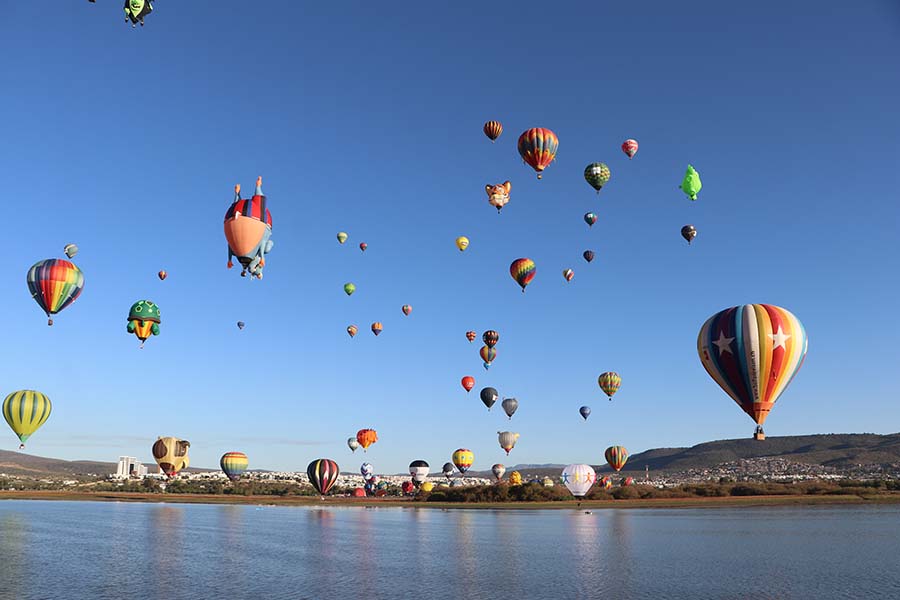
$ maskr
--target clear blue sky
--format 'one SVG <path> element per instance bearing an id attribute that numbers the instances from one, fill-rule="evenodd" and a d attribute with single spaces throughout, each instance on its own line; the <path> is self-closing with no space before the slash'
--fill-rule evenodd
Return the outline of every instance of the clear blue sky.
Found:
<path id="1" fill-rule="evenodd" d="M 750 435 L 754 424 L 706 374 L 696 353 L 696 335 L 707 316 L 735 304 L 764 301 L 796 313 L 810 334 L 807 360 L 765 424 L 768 435 L 897 431 L 897 259 L 900 144 L 900 7 L 894 2 L 732 2 L 552 3 L 495 2 L 476 7 L 429 3 L 345 3 L 339 7 L 295 3 L 158 1 L 143 30 L 125 25 L 119 0 L 59 3 L 7 2 L 0 23 L 4 68 L 0 173 L 7 204 L 0 282 L 1 392 L 37 388 L 53 399 L 53 416 L 29 443 L 28 452 L 61 458 L 111 460 L 125 453 L 151 461 L 150 444 L 159 434 L 189 438 L 193 465 L 214 467 L 223 451 L 245 450 L 253 467 L 302 470 L 314 457 L 333 457 L 347 471 L 369 459 L 380 473 L 400 471 L 420 457 L 438 469 L 458 446 L 474 450 L 476 470 L 495 463 L 602 462 L 604 448 L 615 442 L 635 451 Z M 261 283 L 227 270 L 222 222 L 236 182 L 249 192 L 260 174 L 274 219 L 273 248 Z M 36 260 L 59 256 L 65 243 L 76 242 L 86 282 L 82 296 L 49 326 L 25 286 L 25 272 Z M 552 128 L 560 139 L 558 158 L 539 183 L 515 152 L 518 133 L 535 126 Z M 144 297 L 161 305 L 163 331 L 141 350 L 125 329 L 129 306 Z M 498 358 L 488 373 L 464 332 L 499 330 Z M 486 384 L 521 401 L 511 423 L 498 408 L 487 413 L 476 394 Z M 537 276 L 524 296 L 508 274 L 509 262 L 522 255 L 537 261 Z M 581 177 L 586 163 L 606 161 L 613 178 L 598 198 Z M 513 182 L 511 201 L 500 216 L 486 201 L 485 183 Z M 381 440 L 366 453 L 351 454 L 344 441 L 362 427 L 377 428 Z M 677 188 L 689 161 L 702 173 L 703 191 L 693 204 Z M 606 369 L 621 373 L 624 385 L 611 403 L 595 382 Z M 498 446 L 496 432 L 508 428 L 522 435 L 509 458 Z M 493 146 L 480 131 L 485 119 L 502 120 L 506 131 Z M 630 163 L 619 146 L 629 136 L 641 143 Z M 687 222 L 700 230 L 692 248 L 678 234 Z M 470 395 L 458 383 L 469 373 L 478 381 Z M 461 233 L 472 239 L 465 254 L 453 245 Z M 591 230 L 581 219 L 590 209 L 601 218 Z M 577 413 L 582 403 L 594 408 L 587 423 Z M 14 449 L 18 441 L 7 429 L 2 447 Z M 580 256 L 587 247 L 598 253 L 590 266 Z M 376 319 L 385 325 L 377 339 L 368 329 Z M 352 298 L 341 291 L 347 280 L 358 286 Z M 352 341 L 344 331 L 350 322 L 361 329 Z M 351 235 L 343 247 L 334 238 L 341 229 Z"/>

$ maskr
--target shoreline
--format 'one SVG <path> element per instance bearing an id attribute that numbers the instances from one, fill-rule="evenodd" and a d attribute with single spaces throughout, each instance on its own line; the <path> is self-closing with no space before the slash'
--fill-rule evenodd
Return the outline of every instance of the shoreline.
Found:
<path id="1" fill-rule="evenodd" d="M 540 502 L 491 502 L 473 503 L 451 502 L 428 502 L 399 497 L 381 498 L 320 497 L 316 496 L 245 496 L 202 494 L 182 494 L 119 492 L 18 491 L 0 491 L 0 500 L 82 501 L 232 505 L 368 508 L 478 509 L 483 510 L 601 509 L 632 508 L 652 509 L 657 508 L 693 508 L 836 505 L 900 504 L 900 494 L 874 494 L 870 496 L 849 495 L 791 495 L 661 498 L 608 500 L 587 500 L 579 502 L 575 500 Z"/>

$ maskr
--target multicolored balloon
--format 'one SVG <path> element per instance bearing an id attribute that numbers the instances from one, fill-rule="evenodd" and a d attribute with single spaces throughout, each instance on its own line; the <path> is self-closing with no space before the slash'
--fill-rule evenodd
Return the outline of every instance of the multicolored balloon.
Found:
<path id="1" fill-rule="evenodd" d="M 363 252 L 365 252 L 367 248 L 367 243 L 363 242 L 362 241 L 359 245 L 360 250 Z"/>
<path id="2" fill-rule="evenodd" d="M 501 406 L 510 420 L 518 408 L 519 404 L 516 398 L 506 398 L 501 402 Z"/>
<path id="3" fill-rule="evenodd" d="M 483 403 L 487 408 L 490 412 L 492 406 L 496 402 L 499 397 L 499 393 L 495 388 L 491 387 L 486 387 L 481 390 L 480 394 L 480 398 Z"/>
<path id="4" fill-rule="evenodd" d="M 573 279 L 574 275 L 574 271 L 571 269 L 564 269 L 563 271 L 563 275 L 566 281 L 569 282 Z"/>
<path id="5" fill-rule="evenodd" d="M 683 192 L 693 201 L 697 201 L 697 195 L 703 186 L 698 172 L 689 164 L 687 168 L 686 173 L 680 186 Z"/>
<path id="6" fill-rule="evenodd" d="M 526 286 L 534 279 L 536 271 L 536 265 L 530 258 L 519 258 L 512 262 L 509 270 L 512 277 L 521 287 L 524 294 Z"/>
<path id="7" fill-rule="evenodd" d="M 158 465 L 165 475 L 170 479 L 176 476 L 178 472 L 187 467 L 189 463 L 188 450 L 191 442 L 173 437 L 159 437 L 152 447 L 152 453 Z"/>
<path id="8" fill-rule="evenodd" d="M 34 390 L 19 390 L 6 396 L 2 406 L 3 415 L 6 421 L 21 442 L 20 449 L 24 449 L 26 441 L 46 422 L 50 415 L 52 407 L 50 399 L 42 393 Z"/>
<path id="9" fill-rule="evenodd" d="M 682 227 L 681 232 L 682 237 L 690 244 L 697 234 L 697 230 L 694 226 L 689 224 Z"/>
<path id="10" fill-rule="evenodd" d="M 609 465 L 617 472 L 621 470 L 626 464 L 628 457 L 628 451 L 622 446 L 611 446 L 605 450 L 605 457 Z"/>
<path id="11" fill-rule="evenodd" d="M 77 254 L 79 249 L 77 245 L 69 243 L 71 244 L 65 244 L 64 251 L 69 259 L 73 258 Z"/>
<path id="12" fill-rule="evenodd" d="M 483 131 L 486 136 L 493 142 L 502 134 L 503 129 L 502 124 L 498 121 L 487 121 L 483 127 Z"/>
<path id="13" fill-rule="evenodd" d="M 537 172 L 537 178 L 541 180 L 544 169 L 555 159 L 559 142 L 555 132 L 545 128 L 531 128 L 521 134 L 518 140 L 518 151 L 523 160 Z"/>
<path id="14" fill-rule="evenodd" d="M 261 189 L 262 177 L 258 177 L 254 194 L 250 199 L 240 199 L 240 184 L 235 185 L 235 199 L 227 211 L 224 220 L 224 231 L 228 246 L 228 259 L 227 266 L 230 270 L 233 266 L 232 259 L 236 257 L 242 266 L 241 277 L 245 276 L 249 273 L 251 277 L 262 278 L 265 261 L 264 255 L 270 252 L 273 246 L 271 238 L 272 230 L 272 216 L 267 207 L 267 199 Z"/>
<path id="15" fill-rule="evenodd" d="M 606 476 L 605 476 L 601 478 L 599 482 L 601 487 L 607 490 L 612 488 L 612 482 L 610 478 Z"/>
<path id="16" fill-rule="evenodd" d="M 802 366 L 808 347 L 806 331 L 798 319 L 786 309 L 769 304 L 747 304 L 726 309 L 715 314 L 704 323 L 698 336 L 697 350 L 704 367 L 713 380 L 757 423 L 756 439 L 764 439 L 763 425 L 773 406 Z"/>
<path id="17" fill-rule="evenodd" d="M 589 263 L 594 259 L 595 255 L 594 251 L 588 250 L 584 250 L 583 255 L 584 259 Z"/>
<path id="18" fill-rule="evenodd" d="M 329 492 L 336 482 L 339 476 L 339 467 L 335 461 L 328 459 L 321 458 L 313 461 L 308 465 L 307 472 L 309 481 L 318 492 L 323 496 Z"/>
<path id="19" fill-rule="evenodd" d="M 625 153 L 631 160 L 638 150 L 639 146 L 638 142 L 633 139 L 627 139 L 621 146 L 624 153 Z"/>
<path id="20" fill-rule="evenodd" d="M 633 477 L 629 476 L 624 478 L 623 478 L 620 483 L 621 486 L 625 487 L 633 485 L 634 481 Z"/>
<path id="21" fill-rule="evenodd" d="M 74 302 L 81 294 L 84 284 L 84 277 L 80 269 L 71 262 L 61 259 L 46 259 L 36 263 L 29 269 L 26 279 L 27 285 L 32 297 L 48 317 L 48 325 L 53 325 L 51 315 L 56 314 Z"/>
<path id="22" fill-rule="evenodd" d="M 466 332 L 466 337 L 470 343 L 474 341 L 477 337 L 477 333 L 471 330 Z"/>
<path id="23" fill-rule="evenodd" d="M 461 384 L 467 393 L 475 386 L 475 378 L 471 376 L 464 376 L 461 380 Z"/>
<path id="24" fill-rule="evenodd" d="M 352 339 L 358 332 L 358 327 L 355 325 L 350 324 L 347 328 L 346 327 L 347 332 Z"/>
<path id="25" fill-rule="evenodd" d="M 348 446 L 351 450 L 353 453 L 359 447 L 359 443 L 356 438 L 357 437 L 350 437 L 352 438 L 348 438 L 347 443 Z"/>
<path id="26" fill-rule="evenodd" d="M 472 465 L 474 461 L 474 455 L 471 450 L 460 448 L 453 452 L 451 460 L 459 471 L 464 474 Z"/>
<path id="27" fill-rule="evenodd" d="M 366 479 L 370 479 L 374 473 L 374 466 L 368 462 L 363 462 L 360 467 L 360 474 Z"/>
<path id="28" fill-rule="evenodd" d="M 585 222 L 591 227 L 598 221 L 598 216 L 592 212 L 588 212 L 583 217 Z"/>
<path id="29" fill-rule="evenodd" d="M 480 350 L 480 356 L 483 361 L 485 369 L 489 369 L 490 365 L 497 356 L 497 349 L 486 346 L 483 346 Z"/>
<path id="30" fill-rule="evenodd" d="M 503 207 L 510 201 L 511 182 L 507 180 L 502 184 L 497 184 L 493 185 L 487 184 L 485 187 L 487 195 L 489 199 L 489 204 L 497 208 L 498 214 L 500 213 Z"/>
<path id="31" fill-rule="evenodd" d="M 598 378 L 598 384 L 601 389 L 608 397 L 611 402 L 611 400 L 613 395 L 617 392 L 621 385 L 621 376 L 615 372 L 603 372 Z"/>
<path id="32" fill-rule="evenodd" d="M 411 305 L 406 304 L 401 307 L 401 310 L 405 316 L 407 316 L 412 312 L 412 308 Z"/>
<path id="33" fill-rule="evenodd" d="M 583 406 L 579 408 L 579 412 L 585 421 L 587 419 L 591 413 L 591 408 L 587 406 Z"/>
<path id="34" fill-rule="evenodd" d="M 141 300 L 134 303 L 131 307 L 127 319 L 128 323 L 126 329 L 129 334 L 134 334 L 141 342 L 141 348 L 143 348 L 144 342 L 152 335 L 158 335 L 160 331 L 161 316 L 159 307 L 150 300 Z"/>
<path id="35" fill-rule="evenodd" d="M 371 329 L 374 335 L 377 336 L 382 332 L 383 328 L 383 326 L 381 322 L 375 322 L 371 325 Z"/>
<path id="36" fill-rule="evenodd" d="M 598 194 L 605 184 L 610 180 L 611 174 L 610 170 L 606 164 L 599 162 L 588 164 L 584 171 L 584 179 L 596 190 Z"/>
<path id="37" fill-rule="evenodd" d="M 493 348 L 499 341 L 499 333 L 494 330 L 488 330 L 483 333 L 482 339 L 486 347 Z"/>
<path id="38" fill-rule="evenodd" d="M 357 441 L 363 448 L 365 452 L 369 446 L 378 441 L 377 431 L 373 429 L 362 429 L 357 432 L 356 437 Z"/>
<path id="39" fill-rule="evenodd" d="M 247 470 L 249 465 L 248 457 L 242 452 L 232 451 L 224 454 L 220 460 L 220 467 L 230 481 L 234 482 L 238 481 Z"/>
<path id="40" fill-rule="evenodd" d="M 456 238 L 455 243 L 457 247 L 461 252 L 466 250 L 470 243 L 468 238 L 464 236 L 459 236 L 461 237 Z"/>
<path id="41" fill-rule="evenodd" d="M 162 270 L 158 272 L 158 278 L 162 281 L 164 281 L 167 277 L 167 272 L 164 270 Z"/>
<path id="42" fill-rule="evenodd" d="M 491 469 L 492 473 L 498 482 L 502 480 L 503 475 L 505 474 L 506 470 L 505 465 L 498 463 L 493 465 L 492 465 Z"/>
<path id="43" fill-rule="evenodd" d="M 498 443 L 508 456 L 509 453 L 514 447 L 520 435 L 519 433 L 505 431 L 503 432 L 498 432 Z"/>
<path id="44" fill-rule="evenodd" d="M 561 481 L 576 498 L 581 498 L 585 496 L 595 482 L 596 476 L 594 469 L 590 466 L 586 464 L 570 464 L 564 468 L 561 474 Z"/>
<path id="45" fill-rule="evenodd" d="M 344 244 L 350 236 L 345 232 L 342 231 L 337 234 L 337 240 L 338 240 L 340 244 Z"/>
<path id="46" fill-rule="evenodd" d="M 138 22 L 143 28 L 144 24 L 144 18 L 151 13 L 153 9 L 151 0 L 125 0 L 124 4 L 125 22 L 131 21 L 133 29 Z"/>

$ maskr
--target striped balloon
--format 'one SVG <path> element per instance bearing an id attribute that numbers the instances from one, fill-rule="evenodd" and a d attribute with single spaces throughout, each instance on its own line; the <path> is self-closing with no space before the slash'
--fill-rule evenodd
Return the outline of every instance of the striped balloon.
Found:
<path id="1" fill-rule="evenodd" d="M 564 270 L 563 271 L 563 275 L 566 281 L 568 282 L 572 280 L 574 276 L 574 273 L 572 269 L 566 269 Z"/>
<path id="2" fill-rule="evenodd" d="M 322 458 L 313 461 L 308 465 L 307 474 L 311 485 L 323 496 L 327 494 L 337 481 L 339 474 L 339 468 L 336 462 L 332 460 Z"/>
<path id="3" fill-rule="evenodd" d="M 638 150 L 639 145 L 637 141 L 633 139 L 627 139 L 622 145 L 622 151 L 626 154 L 631 160 Z"/>
<path id="4" fill-rule="evenodd" d="M 584 178 L 598 193 L 606 183 L 610 180 L 611 174 L 607 165 L 598 162 L 589 164 L 584 171 Z"/>
<path id="5" fill-rule="evenodd" d="M 499 339 L 499 333 L 494 330 L 488 330 L 483 333 L 482 338 L 484 344 L 490 348 L 492 348 L 498 343 Z"/>
<path id="6" fill-rule="evenodd" d="M 474 453 L 470 450 L 461 448 L 453 452 L 451 459 L 455 466 L 461 473 L 465 473 L 472 465 L 474 461 Z"/>
<path id="7" fill-rule="evenodd" d="M 503 128 L 502 124 L 498 121 L 489 121 L 484 124 L 483 129 L 484 134 L 493 142 L 502 134 Z"/>
<path id="8" fill-rule="evenodd" d="M 22 443 L 22 448 L 29 437 L 46 422 L 50 415 L 52 407 L 50 399 L 42 393 L 31 390 L 21 390 L 8 394 L 3 403 L 3 414 L 6 421 Z"/>
<path id="9" fill-rule="evenodd" d="M 536 270 L 536 265 L 530 258 L 520 258 L 515 260 L 511 263 L 509 271 L 514 280 L 521 286 L 523 294 L 526 287 L 534 278 Z"/>
<path id="10" fill-rule="evenodd" d="M 377 336 L 382 332 L 383 328 L 383 326 L 381 322 L 375 322 L 371 325 L 371 329 L 374 335 Z"/>
<path id="11" fill-rule="evenodd" d="M 801 367 L 807 351 L 808 341 L 804 327 L 792 313 L 780 307 L 764 304 L 749 304 L 729 308 L 715 314 L 706 321 L 700 331 L 697 344 L 698 353 L 705 369 L 716 382 L 758 425 L 762 426 L 774 404 Z"/>
<path id="12" fill-rule="evenodd" d="M 33 298 L 48 316 L 48 324 L 52 326 L 53 322 L 49 315 L 56 314 L 74 302 L 82 292 L 84 281 L 83 272 L 71 262 L 61 259 L 47 259 L 35 263 L 29 270 L 27 276 L 27 284 Z"/>
<path id="13" fill-rule="evenodd" d="M 349 325 L 347 328 L 347 332 L 348 334 L 351 338 L 355 336 L 358 331 L 358 327 L 355 325 Z"/>
<path id="14" fill-rule="evenodd" d="M 559 142 L 555 132 L 545 128 L 533 128 L 521 133 L 518 142 L 518 151 L 524 161 L 536 171 L 538 180 L 542 178 L 542 171 L 555 159 Z"/>
<path id="15" fill-rule="evenodd" d="M 609 465 L 617 472 L 621 470 L 626 464 L 628 457 L 628 451 L 622 446 L 611 446 L 605 450 L 605 457 Z"/>
<path id="16" fill-rule="evenodd" d="M 497 352 L 496 348 L 490 347 L 486 345 L 480 349 L 480 356 L 485 364 L 489 366 L 497 356 Z"/>
<path id="17" fill-rule="evenodd" d="M 242 452 L 232 451 L 224 454 L 220 460 L 220 466 L 222 470 L 229 479 L 234 482 L 238 481 L 248 468 L 249 462 L 247 456 Z"/>
<path id="18" fill-rule="evenodd" d="M 617 392 L 621 385 L 622 380 L 620 375 L 614 372 L 603 372 L 598 378 L 598 384 L 602 390 L 609 398 L 611 400 L 613 395 Z"/>

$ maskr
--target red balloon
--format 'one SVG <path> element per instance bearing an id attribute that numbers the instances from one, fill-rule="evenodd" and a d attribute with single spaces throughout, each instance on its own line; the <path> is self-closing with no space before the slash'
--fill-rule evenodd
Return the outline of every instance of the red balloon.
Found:
<path id="1" fill-rule="evenodd" d="M 475 381 L 474 377 L 470 376 L 466 376 L 462 378 L 461 383 L 462 387 L 468 392 L 469 392 L 473 389 L 475 385 Z"/>

